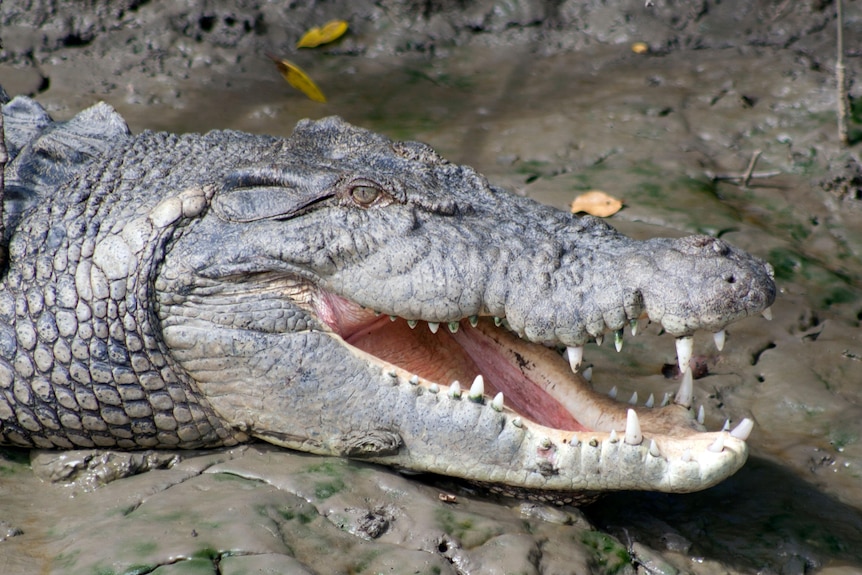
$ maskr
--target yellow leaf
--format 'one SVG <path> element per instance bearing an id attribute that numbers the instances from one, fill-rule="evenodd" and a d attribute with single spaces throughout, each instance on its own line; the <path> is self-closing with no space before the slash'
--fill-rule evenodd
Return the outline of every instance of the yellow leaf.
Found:
<path id="1" fill-rule="evenodd" d="M 613 215 L 621 209 L 622 205 L 621 201 L 599 190 L 591 190 L 576 197 L 572 203 L 571 208 L 572 213 L 584 212 L 591 215 L 599 217 L 607 217 Z"/>
<path id="2" fill-rule="evenodd" d="M 266 55 L 273 60 L 282 76 L 292 86 L 303 93 L 310 99 L 314 101 L 325 103 L 326 99 L 323 93 L 305 72 L 292 63 L 284 59 L 279 58 L 270 54 Z"/>
<path id="3" fill-rule="evenodd" d="M 649 52 L 649 47 L 647 43 L 641 42 L 636 42 L 631 45 L 632 51 L 636 54 L 645 54 Z"/>
<path id="4" fill-rule="evenodd" d="M 297 48 L 310 48 L 332 42 L 345 34 L 348 28 L 348 23 L 343 20 L 333 20 L 320 27 L 313 27 L 306 32 L 297 43 Z"/>

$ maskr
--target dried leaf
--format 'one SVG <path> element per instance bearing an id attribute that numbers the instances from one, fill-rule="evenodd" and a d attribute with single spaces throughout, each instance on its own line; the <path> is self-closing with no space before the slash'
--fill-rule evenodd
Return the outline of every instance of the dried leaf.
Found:
<path id="1" fill-rule="evenodd" d="M 636 42 L 631 45 L 631 50 L 636 54 L 645 54 L 649 52 L 649 47 L 647 43 L 641 42 Z"/>
<path id="2" fill-rule="evenodd" d="M 305 72 L 289 61 L 270 54 L 266 54 L 274 61 L 280 73 L 289 84 L 306 95 L 310 99 L 314 101 L 325 103 L 326 99 L 323 93 Z"/>
<path id="3" fill-rule="evenodd" d="M 297 48 L 311 48 L 334 41 L 344 35 L 348 28 L 348 23 L 343 20 L 333 20 L 320 27 L 313 27 L 306 32 L 297 43 Z"/>
<path id="4" fill-rule="evenodd" d="M 584 212 L 591 215 L 599 217 L 607 217 L 612 215 L 619 211 L 623 205 L 621 201 L 599 190 L 591 190 L 576 197 L 571 206 L 572 213 Z"/>

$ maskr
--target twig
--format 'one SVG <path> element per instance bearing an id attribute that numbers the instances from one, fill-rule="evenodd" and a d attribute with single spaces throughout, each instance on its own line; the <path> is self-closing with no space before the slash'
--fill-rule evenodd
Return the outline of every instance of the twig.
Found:
<path id="1" fill-rule="evenodd" d="M 758 149 L 753 152 L 751 159 L 747 168 L 743 176 L 742 183 L 743 187 L 747 187 L 749 184 L 753 174 L 756 163 L 762 153 L 762 151 Z"/>
<path id="2" fill-rule="evenodd" d="M 712 181 L 737 181 L 741 183 L 745 178 L 745 174 L 733 173 L 726 173 L 718 174 L 707 171 L 706 176 Z M 781 170 L 771 170 L 767 171 L 752 172 L 749 179 L 763 179 L 781 175 Z"/>
<path id="3" fill-rule="evenodd" d="M 849 146 L 848 124 L 849 106 L 849 101 L 845 79 L 845 71 L 843 41 L 843 15 L 842 0 L 837 0 L 837 49 L 836 72 L 837 93 L 838 139 L 842 146 Z"/>

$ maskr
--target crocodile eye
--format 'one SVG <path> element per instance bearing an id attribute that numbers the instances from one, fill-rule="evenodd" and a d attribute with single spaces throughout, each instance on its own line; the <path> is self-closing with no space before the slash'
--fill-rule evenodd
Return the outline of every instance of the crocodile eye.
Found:
<path id="1" fill-rule="evenodd" d="M 376 187 L 366 184 L 361 184 L 351 187 L 349 194 L 353 201 L 360 206 L 365 207 L 371 206 L 381 195 L 382 191 Z"/>

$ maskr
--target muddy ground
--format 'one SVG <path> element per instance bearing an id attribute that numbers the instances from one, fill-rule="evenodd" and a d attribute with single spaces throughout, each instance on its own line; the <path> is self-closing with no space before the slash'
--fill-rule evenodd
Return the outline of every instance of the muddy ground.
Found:
<path id="1" fill-rule="evenodd" d="M 0 573 L 627 573 L 862 573 L 862 170 L 860 166 L 862 4 L 845 0 L 848 69 L 854 101 L 853 146 L 842 149 L 836 140 L 834 72 L 835 4 L 827 1 L 723 2 L 619 2 L 460 1 L 204 2 L 4 2 L 0 7 L 0 83 L 11 93 L 31 93 L 59 119 L 101 99 L 113 104 L 136 130 L 204 131 L 223 127 L 286 136 L 298 119 L 336 114 L 390 136 L 425 140 L 451 159 L 472 164 L 498 184 L 562 208 L 579 192 L 597 188 L 625 199 L 625 207 L 609 221 L 635 236 L 716 234 L 772 262 L 781 291 L 771 322 L 752 318 L 730 328 L 725 351 L 718 353 L 705 334 L 694 341 L 709 374 L 697 381 L 696 402 L 706 407 L 707 427 L 717 429 L 726 418 L 753 417 L 752 458 L 739 474 L 715 488 L 694 495 L 613 494 L 584 509 L 543 507 L 492 497 L 440 478 L 404 478 L 376 466 L 297 454 L 261 445 L 220 452 L 147 455 L 4 452 L 0 461 Z M 587 346 L 596 387 L 646 395 L 674 389 L 672 339 L 653 330 L 626 340 L 624 351 Z M 327 94 L 328 104 L 314 103 L 285 85 L 264 54 L 285 55 L 307 70 Z M 350 34 L 331 47 L 301 52 L 291 47 L 304 29 L 335 17 L 350 21 Z M 748 186 L 726 177 L 743 174 L 756 150 L 762 152 Z M 647 54 L 631 51 L 637 40 L 648 44 Z M 454 494 L 456 503 L 440 501 L 439 493 Z"/>

